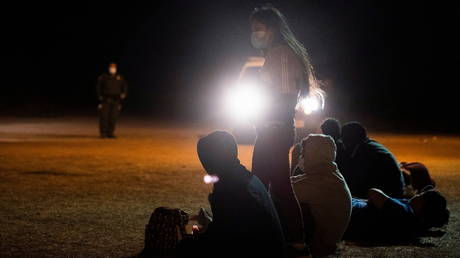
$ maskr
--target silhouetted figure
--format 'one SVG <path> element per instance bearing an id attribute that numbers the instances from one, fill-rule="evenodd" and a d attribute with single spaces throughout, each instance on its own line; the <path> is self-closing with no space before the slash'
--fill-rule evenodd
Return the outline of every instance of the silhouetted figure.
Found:
<path id="1" fill-rule="evenodd" d="M 336 146 L 336 157 L 335 161 L 341 173 L 342 173 L 342 170 L 346 170 L 350 162 L 346 155 L 344 145 L 341 139 L 341 124 L 337 119 L 333 118 L 327 118 L 322 122 L 320 127 L 322 134 L 328 135 L 332 137 Z M 294 147 L 292 151 L 291 158 L 291 163 L 292 175 L 298 175 L 303 173 L 301 157 L 302 151 L 302 143 L 297 143 Z"/>
<path id="2" fill-rule="evenodd" d="M 303 149 L 304 174 L 292 177 L 294 189 L 302 208 L 308 244 L 313 257 L 323 257 L 334 253 L 337 248 L 337 243 L 341 241 L 343 234 L 347 228 L 351 213 L 351 194 L 343 177 L 340 173 L 335 162 L 335 153 L 336 147 L 332 137 L 319 134 L 311 134 L 302 141 Z"/>
<path id="3" fill-rule="evenodd" d="M 342 172 L 345 178 L 353 197 L 366 198 L 370 188 L 379 188 L 391 197 L 402 197 L 404 185 L 404 179 L 398 163 L 392 153 L 380 143 L 367 137 L 366 129 L 359 122 L 350 122 L 343 125 L 342 130 L 342 139 L 346 150 L 346 154 L 350 157 L 350 165 Z"/>
<path id="4" fill-rule="evenodd" d="M 304 47 L 295 37 L 289 28 L 284 16 L 275 8 L 270 5 L 255 9 L 250 18 L 251 24 L 251 43 L 255 48 L 260 49 L 265 58 L 264 64 L 260 71 L 261 87 L 270 100 L 265 108 L 263 114 L 256 120 L 256 127 L 257 137 L 254 148 L 252 164 L 253 173 L 257 175 L 271 193 L 277 206 L 288 241 L 300 249 L 304 245 L 301 210 L 291 185 L 290 178 L 291 173 L 289 159 L 289 152 L 295 138 L 294 117 L 298 96 L 319 91 L 318 83 L 313 72 L 308 55 Z"/>
<path id="5" fill-rule="evenodd" d="M 344 170 L 346 165 L 346 159 L 345 148 L 343 142 L 341 138 L 341 125 L 340 121 L 334 118 L 326 118 L 322 123 L 320 127 L 323 134 L 331 136 L 333 139 L 337 149 L 336 152 L 336 157 L 335 161 L 340 171 Z"/>
<path id="6" fill-rule="evenodd" d="M 99 120 L 100 138 L 115 138 L 114 132 L 119 113 L 121 109 L 121 101 L 126 98 L 127 92 L 127 83 L 117 71 L 117 65 L 114 63 L 110 63 L 109 66 L 108 73 L 104 73 L 98 77 L 97 87 L 97 93 L 100 101 L 99 108 Z"/>
<path id="7" fill-rule="evenodd" d="M 353 206 L 351 219 L 344 238 L 351 240 L 384 240 L 389 241 L 409 239 L 416 236 L 420 233 L 434 227 L 440 227 L 448 223 L 450 213 L 447 207 L 446 199 L 437 191 L 431 189 L 424 191 L 410 199 L 401 199 L 391 198 L 382 191 L 374 188 L 369 191 L 368 199 L 353 199 Z"/>
<path id="8" fill-rule="evenodd" d="M 209 196 L 209 201 L 212 211 L 212 220 L 207 226 L 206 230 L 199 236 L 198 240 L 184 243 L 181 252 L 183 256 L 208 257 L 285 257 L 285 241 L 278 216 L 268 192 L 260 180 L 241 165 L 237 157 L 237 147 L 234 137 L 227 132 L 217 131 L 199 140 L 197 147 L 199 159 L 208 174 L 219 179 L 213 186 L 213 191 Z"/>

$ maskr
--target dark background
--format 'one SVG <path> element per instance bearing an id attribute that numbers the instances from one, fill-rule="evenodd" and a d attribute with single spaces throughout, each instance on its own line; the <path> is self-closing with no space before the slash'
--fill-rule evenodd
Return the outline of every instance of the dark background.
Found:
<path id="1" fill-rule="evenodd" d="M 175 120 L 202 120 L 209 110 L 218 105 L 218 89 L 234 80 L 247 56 L 258 54 L 250 45 L 250 30 L 248 17 L 254 7 L 267 1 L 172 1 L 159 2 L 149 1 L 62 1 L 55 3 L 19 1 L 4 5 L 1 20 L 2 40 L 6 45 L 2 52 L 3 65 L 2 92 L 0 99 L 0 116 L 42 116 L 95 115 L 97 103 L 95 88 L 97 76 L 106 70 L 109 61 L 119 62 L 119 70 L 130 84 L 129 94 L 125 104 L 124 114 L 149 118 L 165 118 Z M 335 103 L 347 119 L 362 120 L 371 127 L 381 129 L 447 132 L 457 132 L 458 128 L 448 121 L 453 111 L 443 100 L 443 93 L 438 93 L 432 70 L 432 43 L 433 22 L 427 15 L 428 9 L 424 1 L 377 1 L 361 0 L 315 1 L 272 1 L 286 16 L 291 27 L 308 50 L 320 79 L 332 79 L 334 83 L 333 91 L 338 99 Z"/>

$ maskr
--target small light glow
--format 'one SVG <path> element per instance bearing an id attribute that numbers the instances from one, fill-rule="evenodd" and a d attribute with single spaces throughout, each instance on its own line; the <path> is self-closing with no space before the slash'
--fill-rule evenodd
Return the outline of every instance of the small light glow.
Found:
<path id="1" fill-rule="evenodd" d="M 203 179 L 205 184 L 209 184 L 218 182 L 219 180 L 219 178 L 217 176 L 213 175 L 205 175 Z"/>
<path id="2" fill-rule="evenodd" d="M 318 99 L 316 97 L 312 96 L 307 96 L 307 97 L 301 100 L 300 102 L 300 106 L 304 113 L 307 115 L 311 114 L 312 112 L 317 110 L 320 108 L 320 104 Z"/>

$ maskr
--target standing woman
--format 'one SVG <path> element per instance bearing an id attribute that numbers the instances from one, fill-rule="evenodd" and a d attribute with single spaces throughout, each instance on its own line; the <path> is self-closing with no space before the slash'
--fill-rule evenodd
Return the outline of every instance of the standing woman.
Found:
<path id="1" fill-rule="evenodd" d="M 280 216 L 284 221 L 284 231 L 289 242 L 295 244 L 303 242 L 303 227 L 301 210 L 290 181 L 290 174 L 289 151 L 294 142 L 295 134 L 294 116 L 299 96 L 310 94 L 318 94 L 322 97 L 321 91 L 313 73 L 312 67 L 306 50 L 290 30 L 284 16 L 275 8 L 270 5 L 255 9 L 250 18 L 252 32 L 251 42 L 254 47 L 261 50 L 265 58 L 265 62 L 260 72 L 260 77 L 265 91 L 270 97 L 270 104 L 265 111 L 265 116 L 260 118 L 256 123 L 257 138 L 254 147 L 252 169 L 269 190 L 277 204 L 277 209 Z"/>

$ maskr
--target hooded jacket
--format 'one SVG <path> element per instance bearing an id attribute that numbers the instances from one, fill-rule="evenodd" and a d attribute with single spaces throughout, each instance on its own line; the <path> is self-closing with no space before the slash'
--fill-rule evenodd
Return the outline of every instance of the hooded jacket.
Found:
<path id="1" fill-rule="evenodd" d="M 226 132 L 218 131 L 201 138 L 197 146 L 197 150 L 201 162 L 208 174 L 215 175 L 220 179 L 213 186 L 213 190 L 209 197 L 209 201 L 214 217 L 201 239 L 206 243 L 207 253 L 200 253 L 201 257 L 285 257 L 285 241 L 278 215 L 271 198 L 262 182 L 242 165 L 237 158 L 237 146 L 233 136 Z"/>
<path id="2" fill-rule="evenodd" d="M 311 251 L 313 256 L 327 256 L 335 251 L 348 225 L 351 215 L 351 195 L 347 185 L 343 177 L 339 171 L 335 162 L 336 148 L 334 141 L 330 136 L 311 134 L 303 142 L 304 146 L 303 167 L 305 173 L 298 176 L 292 177 L 293 185 L 295 192 L 304 212 L 305 227 L 307 231 L 307 241 L 310 241 Z"/>

